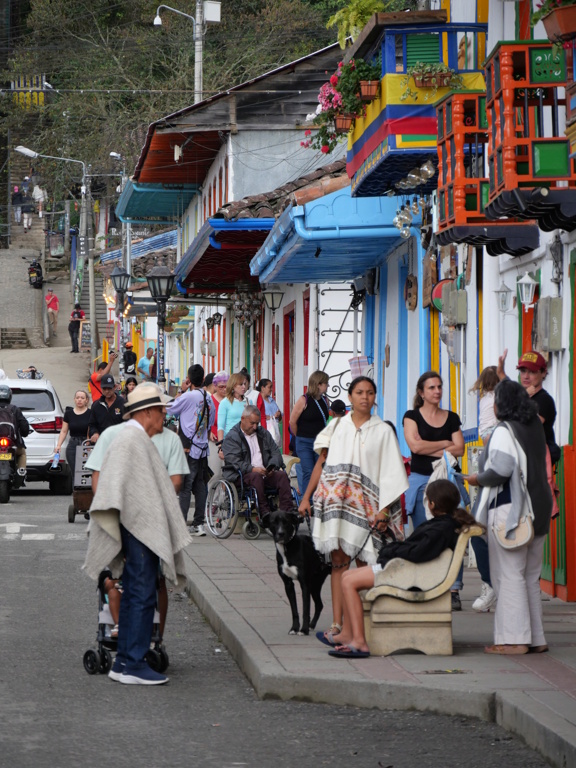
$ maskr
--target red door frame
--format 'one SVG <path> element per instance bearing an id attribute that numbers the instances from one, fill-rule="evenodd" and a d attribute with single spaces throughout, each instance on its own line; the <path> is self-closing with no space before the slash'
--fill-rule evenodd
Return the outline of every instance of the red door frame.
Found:
<path id="1" fill-rule="evenodd" d="M 290 333 L 290 328 L 292 324 L 292 332 L 295 333 L 295 302 L 293 302 L 283 308 L 283 378 L 284 392 L 283 403 L 284 419 L 289 420 L 291 409 L 291 394 L 290 345 L 289 341 Z M 284 452 L 288 454 L 289 436 L 289 430 L 285 428 L 283 439 Z"/>

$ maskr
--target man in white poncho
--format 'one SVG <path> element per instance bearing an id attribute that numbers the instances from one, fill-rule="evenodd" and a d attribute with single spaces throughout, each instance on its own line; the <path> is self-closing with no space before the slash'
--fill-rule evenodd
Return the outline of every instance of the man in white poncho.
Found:
<path id="1" fill-rule="evenodd" d="M 162 431 L 168 398 L 160 393 L 155 385 L 139 385 L 130 395 L 126 408 L 130 420 L 127 427 L 112 443 L 101 467 L 97 489 L 90 511 L 91 516 L 89 546 L 84 568 L 94 580 L 107 565 L 116 579 L 122 573 L 123 590 L 119 619 L 118 652 L 109 676 L 114 680 L 127 684 L 159 685 L 168 681 L 167 677 L 152 670 L 145 660 L 151 641 L 159 565 L 166 579 L 174 583 L 185 576 L 183 549 L 191 540 L 181 513 L 170 477 L 150 437 Z"/>

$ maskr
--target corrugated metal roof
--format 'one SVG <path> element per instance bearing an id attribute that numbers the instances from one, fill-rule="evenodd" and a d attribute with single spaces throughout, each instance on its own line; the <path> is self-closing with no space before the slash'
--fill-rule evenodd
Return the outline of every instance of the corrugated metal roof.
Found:
<path id="1" fill-rule="evenodd" d="M 132 245 L 131 254 L 132 259 L 137 259 L 151 252 L 166 248 L 175 248 L 177 245 L 177 238 L 178 234 L 176 229 L 170 231 L 161 233 L 144 239 L 141 241 Z M 112 261 L 121 259 L 122 255 L 121 249 L 117 249 L 112 251 L 102 254 L 100 258 L 102 263 L 106 263 Z"/>

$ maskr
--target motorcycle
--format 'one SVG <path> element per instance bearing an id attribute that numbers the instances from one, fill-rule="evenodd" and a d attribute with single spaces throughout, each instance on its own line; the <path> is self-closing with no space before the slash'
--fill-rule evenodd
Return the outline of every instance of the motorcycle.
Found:
<path id="1" fill-rule="evenodd" d="M 33 259 L 28 268 L 28 274 L 29 284 L 34 288 L 41 289 L 43 284 L 43 273 L 42 268 L 40 264 L 37 259 Z"/>
<path id="2" fill-rule="evenodd" d="M 5 504 L 9 502 L 10 498 L 11 490 L 21 486 L 20 478 L 16 470 L 16 458 L 15 454 L 16 446 L 13 440 L 8 437 L 0 437 L 0 504 Z"/>

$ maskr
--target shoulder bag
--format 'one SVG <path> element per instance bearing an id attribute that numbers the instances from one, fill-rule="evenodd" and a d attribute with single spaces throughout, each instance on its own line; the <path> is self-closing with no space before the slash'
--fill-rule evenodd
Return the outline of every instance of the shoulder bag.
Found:
<path id="1" fill-rule="evenodd" d="M 514 538 L 507 538 L 505 522 L 492 526 L 492 530 L 499 545 L 505 549 L 512 550 L 528 545 L 534 539 L 534 529 L 533 525 L 534 515 L 530 496 L 526 484 L 523 472 L 520 465 L 520 459 L 515 436 L 513 431 L 506 422 L 502 422 L 508 430 L 511 436 L 515 451 L 522 489 L 526 502 L 527 510 L 520 518 L 518 525 L 513 532 Z"/>

